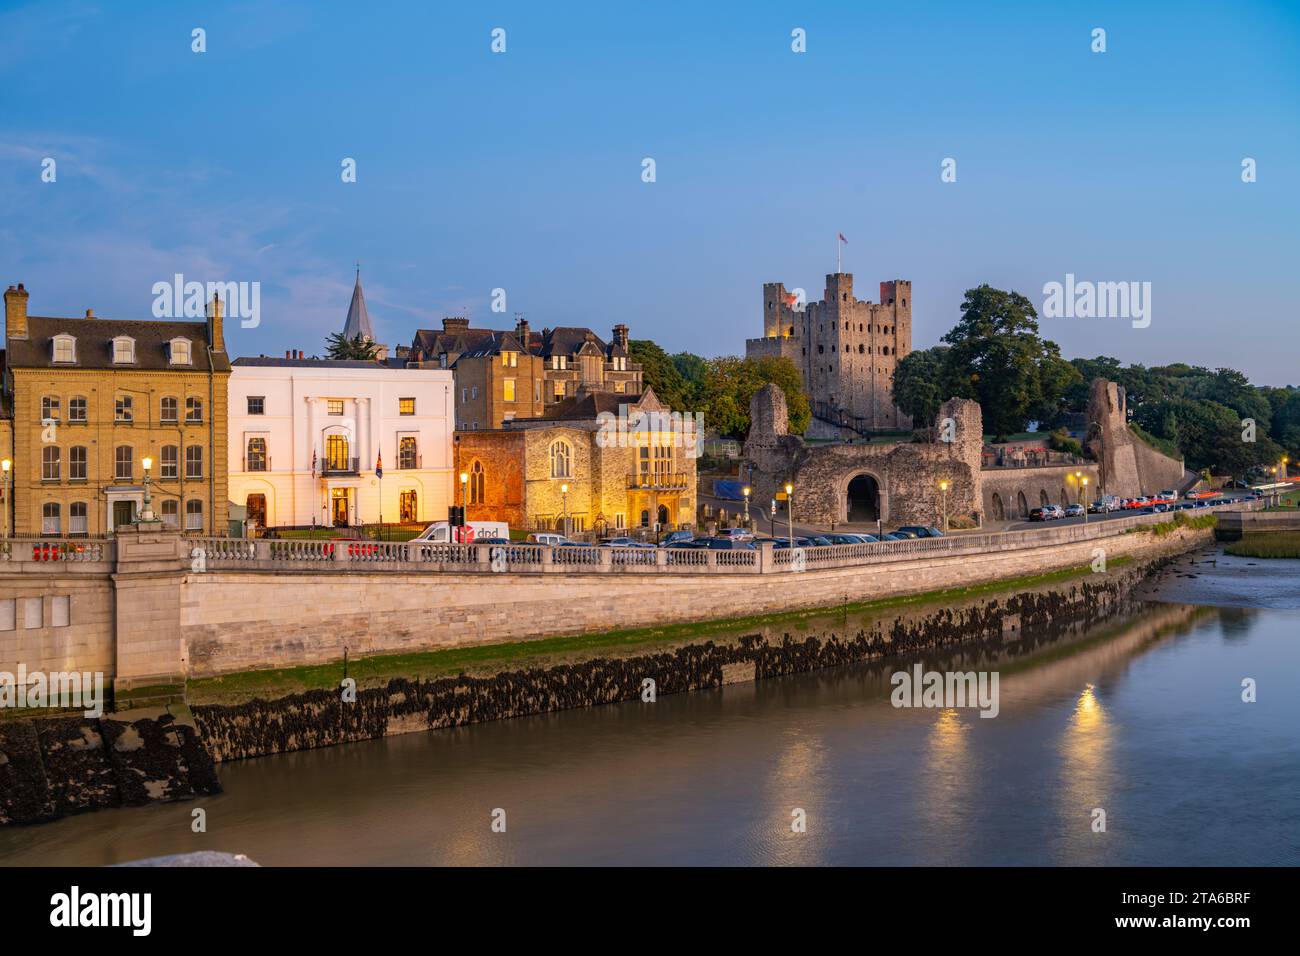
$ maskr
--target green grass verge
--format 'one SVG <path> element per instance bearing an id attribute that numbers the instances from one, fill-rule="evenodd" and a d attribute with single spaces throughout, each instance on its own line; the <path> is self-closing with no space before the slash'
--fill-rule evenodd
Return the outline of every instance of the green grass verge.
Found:
<path id="1" fill-rule="evenodd" d="M 1247 533 L 1241 540 L 1226 545 L 1224 551 L 1232 556 L 1259 558 L 1286 558 L 1295 559 L 1300 558 L 1300 532 L 1280 532 Z"/>
<path id="2" fill-rule="evenodd" d="M 1153 534 L 1157 537 L 1163 537 L 1183 528 L 1193 530 L 1214 528 L 1217 524 L 1217 515 L 1213 514 L 1197 516 L 1189 519 L 1184 511 L 1174 512 L 1174 517 L 1170 520 L 1142 526 L 1131 528 L 1128 533 L 1148 533 Z"/>
<path id="3" fill-rule="evenodd" d="M 1022 591 L 1092 574 L 1091 566 L 1085 565 L 1045 573 L 992 581 L 979 585 L 818 608 L 716 620 L 444 649 L 424 652 L 377 655 L 348 660 L 348 674 L 362 686 L 376 686 L 394 677 L 427 678 L 465 673 L 486 674 L 529 666 L 543 666 L 576 657 L 587 658 L 603 653 L 662 650 L 675 644 L 752 632 L 760 628 L 833 616 L 865 614 L 930 603 L 942 603 L 1008 591 Z M 241 702 L 256 697 L 271 699 L 306 690 L 337 687 L 342 675 L 342 659 L 323 664 L 239 673 L 188 681 L 187 700 L 189 704 Z M 1109 560 L 1108 571 L 1133 562 L 1128 555 Z"/>

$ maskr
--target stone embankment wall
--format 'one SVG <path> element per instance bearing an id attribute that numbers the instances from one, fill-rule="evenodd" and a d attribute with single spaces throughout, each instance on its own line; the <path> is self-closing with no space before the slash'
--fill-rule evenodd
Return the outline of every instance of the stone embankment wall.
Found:
<path id="1" fill-rule="evenodd" d="M 1039 547 L 762 575 L 718 573 L 694 576 L 557 574 L 535 575 L 379 572 L 341 574 L 303 573 L 212 572 L 187 576 L 181 628 L 187 657 L 179 666 L 193 678 L 243 671 L 324 663 L 354 657 L 598 632 L 656 624 L 673 624 L 831 606 L 991 583 L 997 580 L 1092 564 L 1100 548 L 1108 560 L 1127 555 L 1143 560 L 1209 542 L 1212 531 L 1184 529 L 1160 538 L 1146 532 L 1049 545 L 1053 532 L 1045 530 Z"/>
<path id="2" fill-rule="evenodd" d="M 242 705 L 195 705 L 192 711 L 205 744 L 215 760 L 230 760 L 378 738 L 388 735 L 641 699 L 647 678 L 654 681 L 656 694 L 679 693 L 743 681 L 768 679 L 924 650 L 941 649 L 973 641 L 1016 641 L 1028 630 L 1070 621 L 1086 623 L 1113 615 L 1127 605 L 1138 582 L 1164 559 L 1157 559 L 1037 590 L 971 601 L 964 606 L 929 607 L 894 613 L 872 622 L 854 634 L 772 638 L 752 634 L 727 643 L 706 642 L 639 656 L 595 659 L 480 677 L 461 676 L 426 680 L 393 680 L 383 687 L 358 690 L 355 703 L 344 703 L 338 691 L 318 690 L 271 701 L 256 700 Z"/>
<path id="3" fill-rule="evenodd" d="M 79 716 L 0 720 L 0 825 L 43 822 L 71 814 L 112 807 L 182 799 L 221 792 L 213 762 L 192 727 L 175 722 L 168 714 L 156 719 L 143 718 L 129 723 L 110 719 L 87 719 Z"/>

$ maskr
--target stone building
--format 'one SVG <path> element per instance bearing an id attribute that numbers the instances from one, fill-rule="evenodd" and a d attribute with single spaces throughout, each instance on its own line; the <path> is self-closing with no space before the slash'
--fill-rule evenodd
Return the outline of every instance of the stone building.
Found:
<path id="1" fill-rule="evenodd" d="M 4 458 L 11 461 L 4 521 L 14 536 L 103 536 L 134 520 L 143 507 L 145 464 L 148 459 L 152 510 L 169 526 L 194 533 L 227 535 L 227 380 L 231 370 L 225 347 L 220 299 L 209 304 L 207 321 L 106 320 L 88 311 L 80 319 L 28 315 L 28 292 L 21 283 L 5 291 L 5 349 L 3 357 L 3 419 L 0 430 Z"/>
<path id="2" fill-rule="evenodd" d="M 468 477 L 463 494 L 468 520 L 506 521 L 512 529 L 551 530 L 567 527 L 573 533 L 617 534 L 637 528 L 667 531 L 692 524 L 696 489 L 696 457 L 690 441 L 652 413 L 667 414 L 670 410 L 648 389 L 636 400 L 602 391 L 570 399 L 549 410 L 545 418 L 513 420 L 498 428 L 458 431 L 455 438 L 456 470 Z M 620 433 L 611 423 L 636 421 L 643 414 L 642 423 Z"/>
<path id="3" fill-rule="evenodd" d="M 751 402 L 751 428 L 743 453 L 751 466 L 755 501 L 775 497 L 788 480 L 794 485 L 794 522 L 823 527 L 853 523 L 896 525 L 911 524 L 940 525 L 945 505 L 949 516 L 966 515 L 980 522 L 983 510 L 981 482 L 982 415 L 977 402 L 953 398 L 940 407 L 935 442 L 806 444 L 802 438 L 787 433 L 787 411 L 783 392 L 772 384 L 758 391 Z"/>
<path id="4" fill-rule="evenodd" d="M 892 394 L 893 372 L 898 360 L 912 351 L 911 281 L 899 279 L 879 283 L 879 303 L 858 300 L 853 291 L 853 275 L 844 273 L 827 274 L 823 299 L 800 308 L 797 294 L 787 290 L 782 282 L 766 283 L 763 287 L 763 337 L 746 340 L 747 357 L 788 356 L 801 371 L 814 414 L 813 434 L 829 429 L 827 437 L 839 437 L 841 424 L 857 432 L 910 429 L 912 420 L 894 405 Z"/>
<path id="5" fill-rule="evenodd" d="M 616 324 L 609 344 L 588 328 L 560 327 L 533 331 L 521 316 L 512 330 L 471 329 L 467 318 L 443 318 L 443 330 L 418 330 L 405 357 L 409 366 L 452 369 L 457 383 L 456 421 L 458 430 L 498 428 L 510 420 L 544 416 L 549 410 L 568 399 L 596 392 L 635 397 L 643 392 L 642 366 L 630 360 L 628 326 Z"/>
<path id="6" fill-rule="evenodd" d="M 1101 464 L 1100 480 L 1104 493 L 1122 496 L 1136 496 L 1167 488 L 1177 488 L 1184 482 L 1184 461 L 1171 458 L 1149 445 L 1129 429 L 1126 393 L 1121 385 L 1102 379 L 1096 379 L 1091 383 L 1087 418 L 1090 424 L 1088 449 Z"/>

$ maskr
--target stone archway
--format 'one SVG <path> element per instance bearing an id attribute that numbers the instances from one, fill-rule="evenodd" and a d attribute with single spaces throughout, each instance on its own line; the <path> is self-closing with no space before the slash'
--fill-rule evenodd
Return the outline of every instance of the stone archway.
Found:
<path id="1" fill-rule="evenodd" d="M 846 477 L 841 487 L 839 512 L 843 521 L 851 523 L 874 523 L 885 520 L 887 516 L 887 494 L 876 474 L 864 471 L 855 471 Z"/>
<path id="2" fill-rule="evenodd" d="M 1022 518 L 1027 517 L 1029 509 L 1027 500 L 1023 491 L 1017 493 L 1016 517 Z"/>
<path id="3" fill-rule="evenodd" d="M 1006 516 L 1005 509 L 1001 496 L 996 492 L 992 494 L 991 504 L 992 520 L 999 521 L 1005 520 Z"/>
<path id="4" fill-rule="evenodd" d="M 1040 488 L 1039 496 L 1040 500 L 1039 505 L 1045 507 L 1051 503 L 1048 495 L 1045 489 Z"/>

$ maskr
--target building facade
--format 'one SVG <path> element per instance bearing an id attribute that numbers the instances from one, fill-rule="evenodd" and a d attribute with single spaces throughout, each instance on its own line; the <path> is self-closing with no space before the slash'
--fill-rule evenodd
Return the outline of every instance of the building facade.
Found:
<path id="1" fill-rule="evenodd" d="M 899 279 L 880 283 L 880 301 L 876 303 L 855 298 L 851 273 L 827 274 L 823 299 L 800 306 L 798 294 L 786 290 L 783 283 L 766 283 L 763 287 L 763 337 L 746 340 L 747 357 L 787 356 L 803 373 L 804 385 L 816 417 L 837 422 L 843 419 L 861 431 L 911 429 L 912 420 L 894 405 L 892 392 L 893 374 L 898 361 L 910 353 L 912 346 L 911 282 Z"/>
<path id="2" fill-rule="evenodd" d="M 20 284 L 5 291 L 5 350 L 3 358 L 3 457 L 12 462 L 5 485 L 5 525 L 14 536 L 103 536 L 135 520 L 144 507 L 146 467 L 152 509 L 167 524 L 193 534 L 228 534 L 226 384 L 230 374 L 219 299 L 210 304 L 206 322 L 109 320 L 95 317 L 90 309 L 82 319 L 28 315 L 28 291 Z"/>
<path id="3" fill-rule="evenodd" d="M 638 529 L 666 531 L 692 525 L 696 494 L 696 460 L 693 444 L 664 418 L 649 418 L 647 424 L 620 432 L 618 421 L 635 421 L 638 413 L 669 413 L 649 389 L 637 399 L 627 400 L 608 393 L 592 394 L 563 403 L 543 419 L 515 420 L 501 428 L 456 432 L 456 469 L 467 476 L 461 494 L 469 520 L 505 521 L 512 528 L 535 530 L 568 530 L 574 534 L 617 535 Z"/>
<path id="4" fill-rule="evenodd" d="M 629 360 L 628 326 L 616 324 L 609 344 L 589 329 L 576 327 L 545 328 L 540 332 L 532 331 L 528 322 L 520 317 L 513 330 L 471 329 L 466 318 L 443 318 L 443 330 L 418 330 L 406 358 L 410 366 L 452 369 L 456 379 L 456 427 L 460 430 L 500 428 L 510 420 L 542 416 L 568 399 L 599 392 L 635 398 L 643 392 L 642 366 Z"/>
<path id="5" fill-rule="evenodd" d="M 446 519 L 453 488 L 452 445 L 452 372 L 443 370 L 396 368 L 373 361 L 259 357 L 236 359 L 230 378 L 229 472 L 231 501 L 246 508 L 249 522 L 259 527 L 347 526 L 380 522 L 426 523 Z"/>

